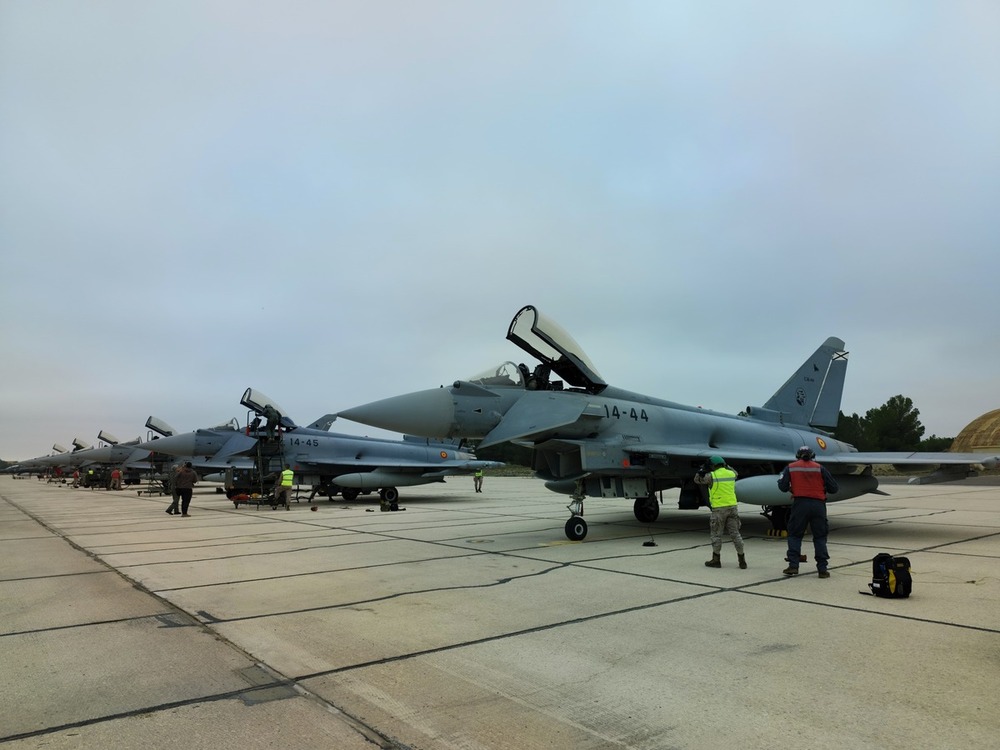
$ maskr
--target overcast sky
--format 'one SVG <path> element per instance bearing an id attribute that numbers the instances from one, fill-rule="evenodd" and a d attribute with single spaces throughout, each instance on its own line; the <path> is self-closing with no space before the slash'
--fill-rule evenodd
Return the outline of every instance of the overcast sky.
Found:
<path id="1" fill-rule="evenodd" d="M 504 336 L 515 311 L 531 303 L 572 333 L 610 384 L 671 400 L 731 412 L 763 403 L 827 336 L 843 337 L 851 354 L 842 410 L 862 414 L 899 393 L 912 398 L 928 435 L 955 436 L 971 419 L 1000 406 L 1000 4 L 992 0 L 849 2 L 550 2 L 130 0 L 83 2 L 0 2 L 0 458 L 29 458 L 105 430 L 124 440 L 146 435 L 145 420 L 153 414 L 183 431 L 247 416 L 238 399 L 251 386 L 271 396 L 302 424 L 328 412 L 470 376 L 503 359 L 526 359 Z M 334 431 L 385 434 L 340 421 Z"/>

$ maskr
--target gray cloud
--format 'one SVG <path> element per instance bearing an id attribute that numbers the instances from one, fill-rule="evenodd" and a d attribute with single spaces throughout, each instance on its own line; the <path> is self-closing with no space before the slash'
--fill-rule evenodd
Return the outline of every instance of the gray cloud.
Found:
<path id="1" fill-rule="evenodd" d="M 5 353 L 0 365 L 0 457 L 32 457 L 78 434 L 92 441 L 99 429 L 134 437 L 150 413 L 187 430 L 242 414 L 237 401 L 247 385 L 263 389 L 300 420 L 389 395 L 448 382 L 520 353 L 502 339 L 513 313 L 533 303 L 570 330 L 609 380 L 632 390 L 730 411 L 764 401 L 827 335 L 841 336 L 853 354 L 843 409 L 862 413 L 898 393 L 912 397 L 929 432 L 951 436 L 995 402 L 1000 349 L 995 345 L 1000 133 L 1000 12 L 993 3 L 849 3 L 821 8 L 794 3 L 388 3 L 58 3 L 0 5 L 0 322 Z"/>

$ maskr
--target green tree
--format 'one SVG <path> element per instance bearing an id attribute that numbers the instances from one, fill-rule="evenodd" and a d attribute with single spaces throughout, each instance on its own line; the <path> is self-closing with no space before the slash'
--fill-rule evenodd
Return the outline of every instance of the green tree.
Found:
<path id="1" fill-rule="evenodd" d="M 892 396 L 883 406 L 868 411 L 865 416 L 865 434 L 871 445 L 871 450 L 890 451 L 914 451 L 919 448 L 924 429 L 919 420 L 919 411 L 915 408 L 911 399 L 900 395 Z"/>
<path id="2" fill-rule="evenodd" d="M 938 437 L 934 434 L 929 437 L 922 440 L 919 445 L 919 450 L 926 452 L 944 452 L 950 450 L 951 446 L 955 438 L 947 437 Z"/>
<path id="3" fill-rule="evenodd" d="M 866 420 L 855 413 L 849 417 L 840 412 L 837 427 L 833 433 L 833 438 L 852 445 L 860 451 L 872 450 L 866 432 Z"/>

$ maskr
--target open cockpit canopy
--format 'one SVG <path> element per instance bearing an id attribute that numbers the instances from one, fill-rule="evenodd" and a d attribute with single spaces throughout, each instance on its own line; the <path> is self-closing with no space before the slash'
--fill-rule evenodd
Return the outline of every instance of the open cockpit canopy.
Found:
<path id="1" fill-rule="evenodd" d="M 553 372 L 571 386 L 595 393 L 602 391 L 607 385 L 589 358 L 575 340 L 559 325 L 539 312 L 535 307 L 530 305 L 522 308 L 513 318 L 506 338 L 540 361 L 544 369 Z M 539 375 L 539 367 L 534 374 Z M 529 378 L 528 387 L 532 384 Z"/>

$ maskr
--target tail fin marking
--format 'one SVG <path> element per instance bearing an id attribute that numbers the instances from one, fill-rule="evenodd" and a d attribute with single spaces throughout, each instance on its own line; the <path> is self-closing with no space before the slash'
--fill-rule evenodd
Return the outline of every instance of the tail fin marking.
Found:
<path id="1" fill-rule="evenodd" d="M 848 352 L 844 350 L 845 344 L 840 338 L 829 337 L 770 398 L 764 405 L 763 409 L 780 414 L 780 422 L 787 424 L 806 425 L 816 428 L 833 428 L 837 424 L 846 375 Z"/>

